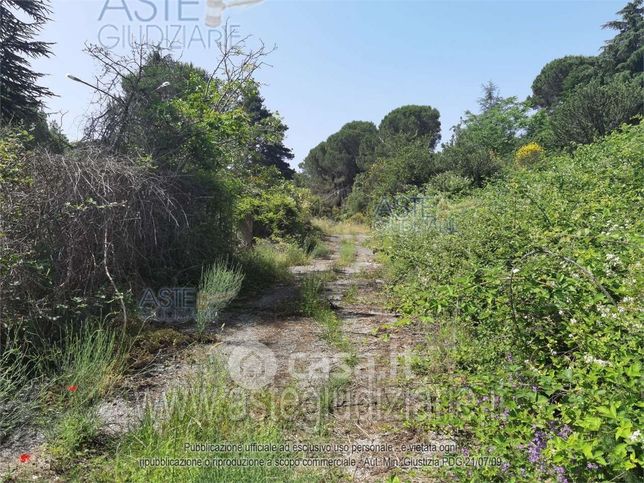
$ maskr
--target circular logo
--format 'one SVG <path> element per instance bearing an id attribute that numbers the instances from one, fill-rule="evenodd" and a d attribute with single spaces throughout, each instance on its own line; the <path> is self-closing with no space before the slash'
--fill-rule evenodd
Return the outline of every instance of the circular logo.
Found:
<path id="1" fill-rule="evenodd" d="M 254 390 L 259 389 L 271 383 L 277 371 L 277 363 L 274 354 L 269 348 L 262 344 L 257 342 L 248 342 L 234 348 L 228 358 L 228 367 L 231 378 L 238 384 L 244 388 Z"/>

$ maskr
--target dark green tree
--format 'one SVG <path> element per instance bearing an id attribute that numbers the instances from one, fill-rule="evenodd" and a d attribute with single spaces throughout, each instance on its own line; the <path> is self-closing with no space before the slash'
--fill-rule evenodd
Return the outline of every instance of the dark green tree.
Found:
<path id="1" fill-rule="evenodd" d="M 355 121 L 345 125 L 336 133 L 332 135 L 324 142 L 313 148 L 300 166 L 303 170 L 306 181 L 310 188 L 324 200 L 328 206 L 339 206 L 344 198 L 349 194 L 357 173 L 372 162 L 370 152 L 378 135 L 375 125 L 371 122 Z"/>
<path id="2" fill-rule="evenodd" d="M 579 88 L 555 110 L 552 116 L 552 126 L 557 145 L 564 146 L 574 143 L 585 144 L 589 143 L 619 127 L 621 124 L 630 122 L 638 115 L 643 114 L 644 88 L 636 79 L 626 83 L 619 79 L 615 80 L 603 86 L 598 80 Z"/>
<path id="3" fill-rule="evenodd" d="M 244 110 L 249 114 L 252 125 L 256 128 L 253 145 L 254 150 L 252 162 L 263 166 L 274 166 L 288 179 L 292 179 L 295 172 L 290 166 L 288 161 L 293 159 L 294 155 L 290 149 L 284 145 L 285 134 L 288 128 L 278 116 L 267 109 L 256 85 L 245 92 L 243 103 Z"/>
<path id="4" fill-rule="evenodd" d="M 440 139 L 440 130 L 441 128 L 439 111 L 430 106 L 408 105 L 396 109 L 392 111 L 384 117 L 380 124 L 379 129 L 381 137 L 394 136 L 402 136 L 408 140 L 420 138 L 425 140 L 428 149 L 433 150 Z"/>
<path id="5" fill-rule="evenodd" d="M 48 0 L 1 0 L 0 5 L 0 119 L 5 122 L 18 121 L 33 122 L 39 115 L 43 97 L 53 95 L 50 91 L 36 82 L 43 75 L 35 72 L 31 69 L 29 58 L 47 57 L 51 54 L 50 43 L 34 40 L 49 19 L 50 11 Z"/>
<path id="6" fill-rule="evenodd" d="M 562 99 L 573 91 L 577 86 L 582 85 L 588 82 L 599 74 L 597 67 L 597 58 L 593 57 L 577 56 L 568 56 L 554 60 L 545 65 L 532 84 L 532 102 L 536 107 L 547 108 L 552 108 Z"/>
<path id="7" fill-rule="evenodd" d="M 641 74 L 644 70 L 644 0 L 633 0 L 618 12 L 620 19 L 606 23 L 603 28 L 618 31 L 617 35 L 606 43 L 599 58 L 604 62 L 604 69 L 614 73 L 626 71 L 632 74 Z"/>

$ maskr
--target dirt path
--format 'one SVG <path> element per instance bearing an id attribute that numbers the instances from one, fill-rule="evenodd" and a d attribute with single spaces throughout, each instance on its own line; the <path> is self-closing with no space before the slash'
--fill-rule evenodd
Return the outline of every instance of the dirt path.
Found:
<path id="1" fill-rule="evenodd" d="M 114 436 L 124 432 L 138 422 L 148 402 L 158 405 L 167 390 L 182 384 L 210 358 L 217 357 L 225 361 L 232 379 L 241 387 L 252 390 L 267 389 L 279 394 L 288 391 L 297 398 L 293 438 L 302 441 L 323 438 L 326 442 L 350 445 L 393 445 L 381 451 L 341 451 L 334 454 L 355 459 L 356 463 L 342 479 L 361 481 L 382 481 L 391 470 L 384 462 L 368 464 L 369 459 L 402 456 L 397 448 L 400 443 L 419 442 L 401 426 L 405 415 L 413 412 L 418 403 L 409 385 L 411 378 L 404 363 L 407 354 L 422 337 L 406 327 L 396 325 L 396 315 L 383 310 L 382 281 L 378 279 L 379 266 L 374 260 L 374 253 L 365 246 L 365 235 L 334 235 L 326 238 L 331 255 L 326 259 L 315 259 L 307 266 L 291 267 L 297 283 L 274 287 L 259 298 L 241 300 L 221 317 L 219 325 L 210 329 L 216 336 L 217 342 L 194 345 L 152 365 L 148 370 L 129 379 L 124 392 L 99 406 L 98 413 L 107 434 Z M 339 320 L 344 343 L 341 348 L 327 341 L 324 328 L 319 322 L 298 313 L 298 287 L 303 278 L 314 273 L 329 275 L 323 290 Z M 357 246 L 355 261 L 341 268 L 337 263 L 342 242 L 348 239 Z M 16 462 L 15 451 L 9 451 L 7 461 Z"/>

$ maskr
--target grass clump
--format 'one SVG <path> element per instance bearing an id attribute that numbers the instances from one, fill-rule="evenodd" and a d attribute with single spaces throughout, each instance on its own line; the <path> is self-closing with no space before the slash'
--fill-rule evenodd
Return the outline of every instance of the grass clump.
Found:
<path id="1" fill-rule="evenodd" d="M 4 335 L 3 340 L 0 340 L 0 415 L 0 444 L 15 430 L 24 426 L 37 415 L 40 404 L 37 397 L 37 386 L 42 382 L 36 369 L 25 358 L 23 348 L 14 332 L 0 330 L 0 337 Z"/>
<path id="2" fill-rule="evenodd" d="M 324 294 L 324 287 L 327 280 L 326 276 L 319 274 L 313 274 L 304 279 L 300 288 L 300 309 L 303 314 L 316 320 L 324 329 L 324 338 L 330 343 L 335 345 L 342 350 L 346 350 L 350 347 L 348 340 L 342 331 L 342 322 L 333 309 Z"/>
<path id="3" fill-rule="evenodd" d="M 240 267 L 234 266 L 230 268 L 226 262 L 216 262 L 202 274 L 198 298 L 196 319 L 198 330 L 203 331 L 208 323 L 216 320 L 220 311 L 230 303 L 238 294 L 240 290 L 244 279 L 244 275 Z"/>
<path id="4" fill-rule="evenodd" d="M 343 300 L 345 303 L 352 304 L 356 302 L 358 298 L 359 290 L 357 285 L 352 283 L 343 295 Z"/>
<path id="5" fill-rule="evenodd" d="M 371 231 L 370 227 L 364 224 L 347 221 L 336 222 L 327 218 L 315 218 L 311 220 L 312 225 L 328 235 L 350 235 L 367 234 Z"/>
<path id="6" fill-rule="evenodd" d="M 225 370 L 218 361 L 213 360 L 184 384 L 168 393 L 160 404 L 148 408 L 140 426 L 130 432 L 116 448 L 106 464 L 98 460 L 91 481 L 168 482 L 235 481 L 244 482 L 267 481 L 310 481 L 315 476 L 302 470 L 272 465 L 239 467 L 230 465 L 203 467 L 191 466 L 178 469 L 141 464 L 147 458 L 179 458 L 216 461 L 227 459 L 246 459 L 261 460 L 294 459 L 297 455 L 288 451 L 249 451 L 243 447 L 251 443 L 279 445 L 285 443 L 285 436 L 279 418 L 255 419 L 248 404 L 248 394 L 231 391 Z M 210 451 L 198 451 L 189 444 L 231 443 L 242 447 Z"/>
<path id="7" fill-rule="evenodd" d="M 335 262 L 335 266 L 339 268 L 348 266 L 355 261 L 357 253 L 357 249 L 354 241 L 352 240 L 345 239 L 341 241 L 339 252 L 339 259 Z"/>
<path id="8" fill-rule="evenodd" d="M 318 420 L 316 426 L 316 432 L 320 435 L 326 434 L 327 429 L 327 422 L 330 414 L 334 411 L 336 403 L 340 398 L 342 392 L 350 382 L 350 376 L 344 372 L 331 373 L 328 381 L 320 390 L 318 397 Z"/>
<path id="9" fill-rule="evenodd" d="M 128 355 L 131 347 L 131 341 L 121 330 L 110 326 L 106 323 L 97 323 L 93 321 L 86 321 L 77 329 L 68 329 L 61 339 L 61 344 L 52 351 L 49 357 L 54 367 L 56 384 L 50 388 L 63 401 L 65 406 L 73 406 L 77 407 L 91 405 L 107 394 L 118 384 L 127 368 Z M 69 388 L 72 388 L 73 398 L 67 398 Z"/>
<path id="10" fill-rule="evenodd" d="M 253 248 L 242 252 L 238 257 L 244 273 L 251 275 L 244 279 L 243 291 L 252 293 L 266 288 L 276 283 L 290 282 L 293 277 L 288 267 L 307 264 L 309 258 L 305 251 L 296 245 L 284 242 L 280 243 L 275 243 L 259 239 Z"/>
<path id="11" fill-rule="evenodd" d="M 312 247 L 309 253 L 310 257 L 314 259 L 327 258 L 330 256 L 331 252 L 330 248 L 323 242 L 317 241 Z"/>

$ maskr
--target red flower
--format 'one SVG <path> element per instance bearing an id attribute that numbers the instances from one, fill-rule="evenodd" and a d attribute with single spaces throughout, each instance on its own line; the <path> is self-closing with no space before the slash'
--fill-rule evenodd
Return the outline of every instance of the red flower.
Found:
<path id="1" fill-rule="evenodd" d="M 71 385 L 67 387 L 67 390 L 70 392 L 76 392 L 78 388 L 76 385 Z"/>
<path id="2" fill-rule="evenodd" d="M 31 455 L 27 453 L 24 453 L 19 456 L 19 461 L 22 463 L 26 463 L 31 459 Z"/>

